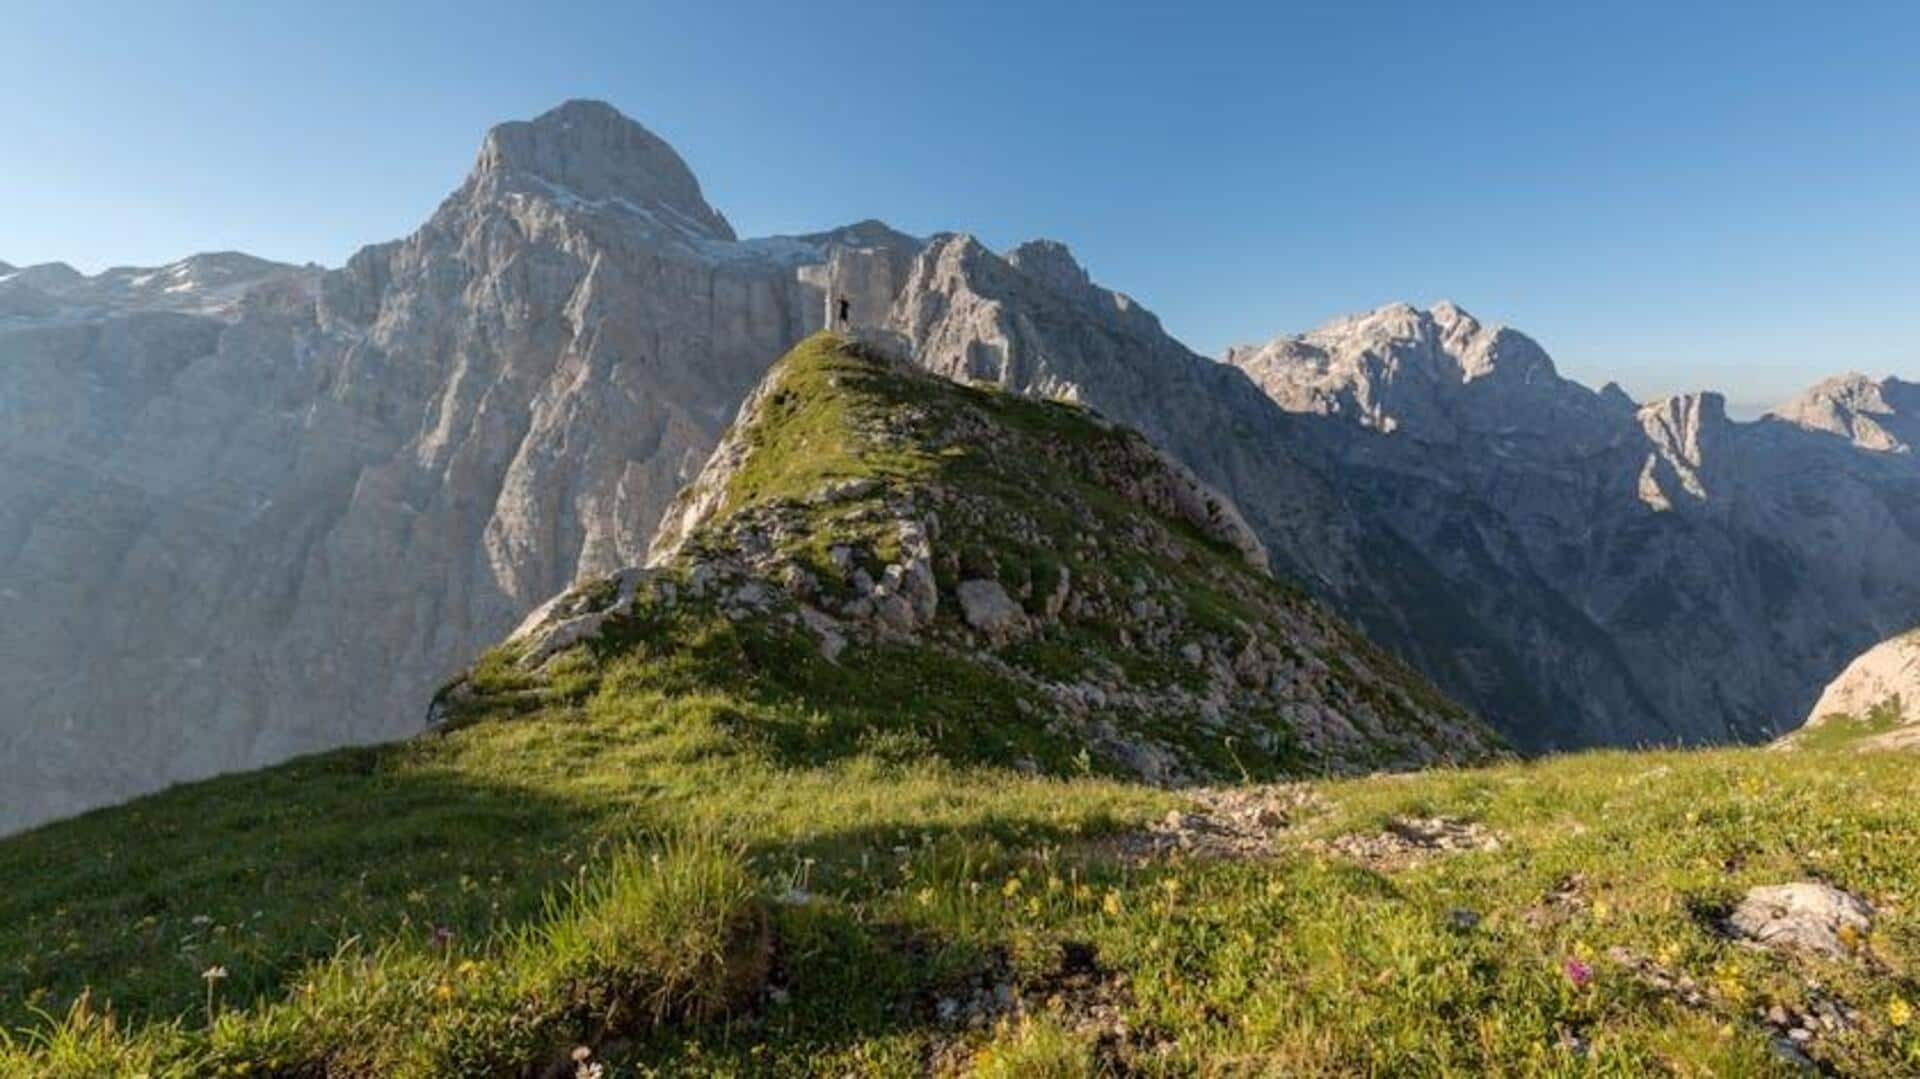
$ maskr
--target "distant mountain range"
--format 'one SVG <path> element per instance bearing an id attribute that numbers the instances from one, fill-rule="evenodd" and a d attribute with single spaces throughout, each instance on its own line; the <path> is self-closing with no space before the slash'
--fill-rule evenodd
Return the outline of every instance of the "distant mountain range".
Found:
<path id="1" fill-rule="evenodd" d="M 605 104 L 576 102 L 489 132 L 469 178 L 408 238 L 364 248 L 339 270 L 287 266 L 228 252 L 87 277 L 60 264 L 0 270 L 0 674 L 12 708 L 0 735 L 0 828 L 11 829 L 188 778 L 419 730 L 434 689 L 574 579 L 641 562 L 655 527 L 768 365 L 847 300 L 852 324 L 889 337 L 926 369 L 1040 396 L 1069 396 L 1140 429 L 1237 502 L 1275 564 L 1526 747 L 1765 738 L 1797 722 L 1848 656 L 1911 622 L 1920 603 L 1920 386 L 1851 376 L 1824 383 L 1757 423 L 1733 423 L 1714 394 L 1643 403 L 1560 379 L 1538 344 L 1443 304 L 1425 312 L 1399 304 L 1212 360 L 1184 348 L 1132 299 L 1097 286 L 1061 245 L 1039 241 L 998 255 L 964 234 L 914 238 L 872 221 L 806 236 L 740 240 L 672 148 Z"/>

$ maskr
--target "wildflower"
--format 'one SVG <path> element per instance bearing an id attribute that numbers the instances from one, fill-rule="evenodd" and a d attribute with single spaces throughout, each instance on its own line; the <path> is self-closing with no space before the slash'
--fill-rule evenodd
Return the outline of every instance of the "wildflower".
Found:
<path id="1" fill-rule="evenodd" d="M 464 977 L 470 977 L 477 973 L 480 965 L 474 960 L 469 959 L 461 962 L 456 969 L 457 974 Z"/>
<path id="2" fill-rule="evenodd" d="M 1109 890 L 1102 903 L 1102 910 L 1106 915 L 1117 917 L 1123 912 L 1123 905 L 1120 893 L 1116 890 Z"/>
<path id="3" fill-rule="evenodd" d="M 931 887 L 922 889 L 916 893 L 916 900 L 922 907 L 930 907 L 933 903 L 936 895 Z"/>
<path id="4" fill-rule="evenodd" d="M 435 992 L 436 997 L 442 1001 L 450 1000 L 453 995 L 453 988 L 449 982 L 442 980 L 436 985 Z"/>
<path id="5" fill-rule="evenodd" d="M 1716 987 L 1724 998 L 1736 1005 L 1743 1003 L 1747 999 L 1748 993 L 1746 987 L 1734 973 L 1723 973 L 1717 978 Z"/>
<path id="6" fill-rule="evenodd" d="M 1896 997 L 1887 1006 L 1887 1017 L 1892 1026 L 1899 1028 L 1907 1026 L 1913 1020 L 1913 1010 L 1911 1006 L 1904 998 Z"/>
<path id="7" fill-rule="evenodd" d="M 1607 901 L 1602 899 L 1593 901 L 1591 909 L 1594 919 L 1604 921 L 1608 916 L 1610 912 L 1610 906 Z"/>
<path id="8" fill-rule="evenodd" d="M 1018 877 L 1010 877 L 1005 882 L 1002 888 L 1002 892 L 1005 897 L 1011 898 L 1017 895 L 1021 890 L 1023 886 L 1022 880 Z"/>
<path id="9" fill-rule="evenodd" d="M 1592 981 L 1594 974 L 1593 968 L 1589 964 L 1578 959 L 1569 957 L 1563 962 L 1562 969 L 1565 976 L 1575 987 L 1584 987 Z"/>
<path id="10" fill-rule="evenodd" d="M 449 926 L 439 925 L 434 928 L 431 935 L 431 943 L 437 949 L 444 950 L 451 945 L 453 937 L 453 931 Z"/>
<path id="11" fill-rule="evenodd" d="M 206 1001 L 206 1010 L 207 1020 L 210 1025 L 214 1022 L 217 1012 L 216 995 L 216 988 L 219 982 L 225 980 L 228 976 L 228 971 L 224 966 L 216 964 L 205 969 L 202 974 L 207 986 Z"/>

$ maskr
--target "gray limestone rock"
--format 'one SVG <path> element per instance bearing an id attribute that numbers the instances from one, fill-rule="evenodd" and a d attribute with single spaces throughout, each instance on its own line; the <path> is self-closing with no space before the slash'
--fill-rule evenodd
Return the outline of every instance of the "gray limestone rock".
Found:
<path id="1" fill-rule="evenodd" d="M 1832 958 L 1844 957 L 1850 950 L 1842 933 L 1865 934 L 1872 926 L 1873 910 L 1863 899 L 1823 883 L 1801 882 L 1755 888 L 1749 891 L 1729 918 L 1729 927 L 1742 936 L 1766 947 L 1804 950 Z"/>

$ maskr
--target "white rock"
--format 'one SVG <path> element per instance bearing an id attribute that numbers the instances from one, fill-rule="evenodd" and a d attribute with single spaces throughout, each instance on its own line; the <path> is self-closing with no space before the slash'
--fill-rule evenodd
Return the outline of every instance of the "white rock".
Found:
<path id="1" fill-rule="evenodd" d="M 1792 884 L 1758 887 L 1749 891 L 1729 918 L 1729 926 L 1736 932 L 1767 947 L 1800 949 L 1838 958 L 1849 951 L 1841 937 L 1843 927 L 1862 934 L 1872 928 L 1873 910 L 1866 902 L 1846 892 L 1821 883 L 1801 882 Z"/>

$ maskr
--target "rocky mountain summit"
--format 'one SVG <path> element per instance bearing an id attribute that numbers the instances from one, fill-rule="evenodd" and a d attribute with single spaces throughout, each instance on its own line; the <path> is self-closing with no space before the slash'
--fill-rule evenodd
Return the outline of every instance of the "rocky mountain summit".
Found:
<path id="1" fill-rule="evenodd" d="M 638 561 L 667 502 L 706 457 L 740 399 L 784 348 L 824 323 L 829 293 L 878 306 L 919 242 L 872 222 L 825 234 L 739 242 L 674 152 L 609 106 L 580 101 L 490 133 L 467 180 L 413 236 L 363 249 L 341 269 L 322 273 L 228 255 L 199 256 L 156 271 L 112 271 L 91 279 L 59 265 L 10 271 L 0 281 L 0 622 L 0 651 L 12 711 L 0 737 L 0 831 L 195 776 L 413 731 L 431 689 L 576 576 Z"/>
<path id="2" fill-rule="evenodd" d="M 693 642 L 723 617 L 733 633 L 762 638 L 754 667 L 769 685 L 806 684 L 805 668 L 825 662 L 860 682 L 875 665 L 917 680 L 916 713 L 976 712 L 943 754 L 1006 756 L 1018 767 L 1068 774 L 1080 753 L 1103 768 L 1162 784 L 1310 769 L 1358 770 L 1479 759 L 1497 744 L 1481 725 L 1403 665 L 1268 572 L 1265 550 L 1233 505 L 1139 435 L 1072 406 L 968 388 L 918 371 L 879 346 L 824 334 L 806 340 L 768 373 L 701 474 L 669 511 L 647 565 L 583 581 L 534 612 L 499 651 L 440 695 L 434 718 L 443 726 L 577 684 L 637 648 L 646 657 L 700 652 Z"/>
<path id="3" fill-rule="evenodd" d="M 1754 424 L 1731 421 L 1719 394 L 1691 394 L 1637 405 L 1614 385 L 1597 392 L 1560 377 L 1541 346 L 1513 330 L 1485 326 L 1451 303 L 1424 310 L 1398 304 L 1226 355 L 1287 412 L 1313 419 L 1300 433 L 1342 478 L 1362 509 L 1419 550 L 1494 646 L 1453 671 L 1429 667 L 1452 691 L 1499 719 L 1526 702 L 1506 686 L 1531 687 L 1544 706 L 1531 733 L 1549 744 L 1756 740 L 1792 726 L 1844 658 L 1908 620 L 1920 599 L 1920 471 L 1895 436 L 1919 416 L 1904 383 L 1837 379 Z"/>
<path id="4" fill-rule="evenodd" d="M 1776 418 L 1804 429 L 1835 434 L 1861 449 L 1889 453 L 1912 454 L 1920 443 L 1920 384 L 1889 377 L 1878 382 L 1856 372 L 1825 380 L 1771 413 Z"/>

